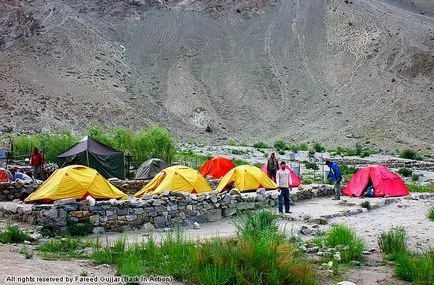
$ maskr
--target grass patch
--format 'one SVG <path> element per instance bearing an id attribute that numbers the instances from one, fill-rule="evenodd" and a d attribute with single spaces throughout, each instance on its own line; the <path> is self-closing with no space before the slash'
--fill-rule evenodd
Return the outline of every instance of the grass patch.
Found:
<path id="1" fill-rule="evenodd" d="M 389 255 L 390 255 L 393 260 L 393 255 L 397 252 L 406 252 L 407 250 L 406 239 L 406 232 L 404 228 L 402 227 L 396 227 L 398 228 L 393 228 L 391 229 L 387 232 L 381 234 L 378 240 L 378 242 L 380 249 L 384 254 Z"/>
<path id="2" fill-rule="evenodd" d="M 411 282 L 414 284 L 434 284 L 434 250 L 430 249 L 422 254 L 415 254 L 410 252 L 407 246 L 406 239 L 406 232 L 404 228 L 400 227 L 391 229 L 387 232 L 381 234 L 378 241 L 380 248 L 385 255 L 387 259 L 395 261 L 395 272 L 399 279 Z"/>
<path id="3" fill-rule="evenodd" d="M 278 231 L 277 216 L 270 212 L 262 211 L 255 213 L 248 213 L 240 218 L 236 223 L 238 239 L 215 239 L 203 243 L 199 243 L 185 239 L 182 230 L 178 228 L 168 234 L 158 246 L 152 238 L 148 242 L 138 243 L 126 246 L 125 240 L 119 240 L 112 244 L 106 243 L 105 247 L 99 242 L 93 247 L 92 260 L 96 263 L 103 263 L 114 264 L 119 275 L 135 276 L 140 275 L 171 275 L 176 279 L 187 283 L 206 284 L 315 284 L 316 276 L 310 265 L 299 253 L 295 245 L 287 242 L 284 237 Z"/>
<path id="4" fill-rule="evenodd" d="M 427 215 L 428 219 L 431 219 L 429 220 L 434 221 L 434 206 L 432 206 L 429 210 Z"/>
<path id="5" fill-rule="evenodd" d="M 428 193 L 432 191 L 431 190 L 430 186 L 424 185 L 418 185 L 414 183 L 406 183 L 406 185 L 409 191 L 412 192 L 424 192 Z"/>
<path id="6" fill-rule="evenodd" d="M 266 144 L 262 142 L 256 142 L 258 143 L 254 143 L 253 146 L 255 148 L 260 149 L 264 148 L 268 148 L 270 147 Z"/>
<path id="7" fill-rule="evenodd" d="M 88 257 L 88 255 L 85 251 L 86 248 L 91 248 L 95 244 L 92 242 L 87 242 L 83 241 L 78 238 L 73 238 L 65 237 L 63 238 L 56 238 L 49 241 L 35 248 L 38 250 L 41 257 L 46 260 L 56 260 L 60 259 L 63 260 L 67 260 L 73 258 L 84 257 Z"/>
<path id="8" fill-rule="evenodd" d="M 363 240 L 357 237 L 354 231 L 346 225 L 339 224 L 333 226 L 330 231 L 326 234 L 325 241 L 327 246 L 336 248 L 340 253 L 342 262 L 348 262 L 352 260 L 359 260 L 362 258 L 362 254 L 365 247 Z"/>
<path id="9" fill-rule="evenodd" d="M 8 222 L 5 229 L 4 230 L 0 232 L 0 243 L 8 244 L 11 243 L 21 243 L 25 241 L 31 241 L 32 239 L 29 235 L 28 233 L 22 231 L 19 227 L 12 224 Z"/>
<path id="10" fill-rule="evenodd" d="M 24 245 L 22 249 L 21 247 L 20 253 L 24 255 L 25 259 L 32 259 L 33 257 L 33 253 L 32 249 L 28 248 L 30 247 L 25 246 Z"/>
<path id="11" fill-rule="evenodd" d="M 412 170 L 407 168 L 400 168 L 398 171 L 399 174 L 405 177 L 410 177 L 412 174 Z"/>

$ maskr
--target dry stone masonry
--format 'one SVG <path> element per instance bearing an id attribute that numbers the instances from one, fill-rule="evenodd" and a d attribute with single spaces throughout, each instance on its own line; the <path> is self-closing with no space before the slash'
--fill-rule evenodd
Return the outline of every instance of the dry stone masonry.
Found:
<path id="1" fill-rule="evenodd" d="M 171 227 L 176 225 L 191 226 L 195 223 L 203 223 L 217 221 L 225 217 L 230 217 L 242 211 L 268 207 L 276 207 L 278 193 L 274 191 L 267 191 L 260 189 L 252 193 L 241 193 L 235 189 L 227 193 L 219 193 L 213 192 L 200 195 L 166 191 L 160 195 L 146 195 L 141 199 L 119 200 L 114 199 L 94 202 L 86 200 L 80 202 L 73 199 L 67 199 L 56 201 L 52 204 L 29 204 L 6 202 L 0 204 L 0 218 L 24 222 L 67 233 L 69 221 L 91 223 L 94 233 L 101 233 L 107 231 L 119 231 L 146 228 L 162 228 Z M 292 202 L 314 198 L 333 195 L 333 189 L 328 185 L 319 185 L 293 191 L 291 195 Z"/>

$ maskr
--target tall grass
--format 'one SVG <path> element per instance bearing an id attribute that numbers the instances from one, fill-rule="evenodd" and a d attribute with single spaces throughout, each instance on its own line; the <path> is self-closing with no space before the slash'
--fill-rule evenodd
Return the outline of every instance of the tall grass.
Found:
<path id="1" fill-rule="evenodd" d="M 352 229 L 347 226 L 342 224 L 338 224 L 333 226 L 327 234 L 325 239 L 327 246 L 338 248 L 341 255 L 342 262 L 348 262 L 352 260 L 359 260 L 362 258 L 362 254 L 365 247 L 363 240 L 357 237 L 355 233 Z"/>
<path id="2" fill-rule="evenodd" d="M 39 251 L 42 258 L 48 260 L 64 259 L 68 259 L 87 256 L 84 249 L 93 247 L 94 243 L 89 241 L 87 242 L 81 240 L 77 238 L 71 238 L 68 237 L 64 238 L 58 238 L 52 239 L 47 242 L 40 245 L 35 249 Z"/>
<path id="3" fill-rule="evenodd" d="M 315 274 L 309 263 L 299 254 L 296 246 L 286 242 L 283 236 L 277 232 L 277 218 L 273 213 L 265 212 L 249 213 L 237 222 L 238 239 L 215 239 L 202 243 L 186 240 L 180 228 L 176 229 L 168 234 L 158 246 L 152 238 L 147 242 L 134 244 L 127 247 L 124 240 L 120 240 L 112 244 L 103 245 L 99 242 L 94 248 L 92 259 L 97 263 L 116 264 L 117 274 L 133 276 L 140 275 L 171 275 L 176 279 L 187 283 L 208 284 L 315 284 Z"/>
<path id="4" fill-rule="evenodd" d="M 379 236 L 378 242 L 380 249 L 383 253 L 387 255 L 391 255 L 397 252 L 399 253 L 402 252 L 407 252 L 406 233 L 405 229 L 402 227 L 396 227 L 398 228 L 393 228 L 386 232 L 381 233 L 380 238 Z"/>
<path id="5" fill-rule="evenodd" d="M 411 282 L 414 284 L 434 284 L 434 249 L 430 249 L 424 253 L 420 255 L 412 253 L 408 248 L 406 241 L 406 232 L 404 228 L 400 227 L 390 229 L 389 231 L 380 235 L 378 242 L 381 250 L 386 255 L 387 259 L 395 261 L 396 264 L 395 269 L 396 274 L 400 279 Z"/>
<path id="6" fill-rule="evenodd" d="M 83 135 L 89 135 L 107 145 L 122 151 L 132 156 L 134 162 L 141 163 L 145 160 L 153 157 L 163 159 L 169 162 L 173 161 L 176 150 L 175 148 L 176 142 L 165 128 L 154 125 L 145 130 L 134 131 L 129 129 L 121 128 L 103 129 L 98 123 L 91 126 L 87 127 L 85 134 L 75 135 L 68 131 L 57 133 L 41 133 L 34 135 L 8 135 L 0 136 L 0 139 L 5 138 L 10 138 L 13 143 L 15 158 L 24 158 L 29 156 L 33 150 L 33 147 L 38 147 L 44 155 L 46 161 L 54 161 L 55 157 L 79 141 Z"/>

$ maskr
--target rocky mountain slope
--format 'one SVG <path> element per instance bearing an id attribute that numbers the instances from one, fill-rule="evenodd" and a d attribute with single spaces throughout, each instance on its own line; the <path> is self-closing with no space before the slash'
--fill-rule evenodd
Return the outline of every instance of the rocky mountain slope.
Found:
<path id="1" fill-rule="evenodd" d="M 315 140 L 327 146 L 352 146 L 357 142 L 372 148 L 392 149 L 410 146 L 425 151 L 434 147 L 434 2 L 429 0 L 337 0 L 315 1 L 289 0 L 202 0 L 20 0 L 0 0 L 0 115 L 2 132 L 22 132 L 46 130 L 81 130 L 88 124 L 95 122 L 110 126 L 119 125 L 136 129 L 143 128 L 155 122 L 163 124 L 179 139 L 218 143 L 233 139 L 243 142 L 274 142 L 277 138 L 297 143 Z M 212 132 L 206 132 L 207 125 Z"/>

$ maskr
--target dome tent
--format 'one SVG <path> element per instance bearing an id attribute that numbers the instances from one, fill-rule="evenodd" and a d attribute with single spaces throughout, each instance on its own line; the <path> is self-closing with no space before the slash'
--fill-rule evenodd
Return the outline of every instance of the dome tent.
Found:
<path id="1" fill-rule="evenodd" d="M 140 165 L 136 172 L 135 179 L 139 180 L 141 179 L 146 180 L 154 178 L 160 171 L 170 166 L 171 165 L 167 162 L 163 160 L 156 158 L 152 158 L 148 160 L 147 160 Z"/>
<path id="2" fill-rule="evenodd" d="M 254 166 L 247 165 L 243 165 L 234 168 L 227 173 L 222 179 L 217 187 L 217 191 L 221 192 L 228 186 L 232 184 L 236 188 L 241 191 L 255 190 L 259 188 L 276 189 L 277 187 L 276 183 L 272 181 L 269 177 L 258 168 Z"/>
<path id="3" fill-rule="evenodd" d="M 146 185 L 140 190 L 134 196 L 138 198 L 142 197 L 146 193 L 156 194 L 160 194 L 167 190 L 177 192 L 198 193 L 202 193 L 211 192 L 212 190 L 207 181 L 198 171 L 189 167 L 180 165 L 176 165 L 167 168 L 163 170 L 159 173 Z"/>
<path id="4" fill-rule="evenodd" d="M 385 166 L 371 165 L 360 169 L 356 172 L 345 187 L 343 187 L 343 194 L 347 196 L 361 197 L 368 186 L 372 185 L 374 190 L 373 197 L 392 196 L 390 197 L 399 196 L 404 196 L 409 195 L 409 192 L 400 176 L 388 170 Z"/>
<path id="5" fill-rule="evenodd" d="M 127 199 L 129 196 L 124 193 L 111 184 L 105 179 L 94 169 L 80 165 L 72 165 L 57 170 L 34 192 L 25 199 L 25 202 L 31 202 L 40 201 L 49 202 L 68 198 L 85 199 L 88 195 L 96 199 Z"/>
<path id="6" fill-rule="evenodd" d="M 222 177 L 232 169 L 236 166 L 229 159 L 222 157 L 216 157 L 209 160 L 203 165 L 199 171 L 203 176 L 210 176 L 217 179 Z"/>

